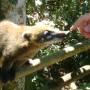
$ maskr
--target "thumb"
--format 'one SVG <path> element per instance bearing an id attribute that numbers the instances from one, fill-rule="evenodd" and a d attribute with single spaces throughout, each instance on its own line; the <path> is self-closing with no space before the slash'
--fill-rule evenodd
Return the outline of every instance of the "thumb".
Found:
<path id="1" fill-rule="evenodd" d="M 77 29 L 78 28 L 74 25 L 73 25 L 70 27 L 70 31 L 73 31 Z"/>

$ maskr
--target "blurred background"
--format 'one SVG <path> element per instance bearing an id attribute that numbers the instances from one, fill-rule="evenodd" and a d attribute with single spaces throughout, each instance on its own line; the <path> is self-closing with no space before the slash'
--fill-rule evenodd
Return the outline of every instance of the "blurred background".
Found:
<path id="1" fill-rule="evenodd" d="M 86 13 L 90 12 L 90 0 L 27 0 L 26 6 L 27 10 L 27 24 L 32 25 L 34 25 L 36 22 L 44 20 L 49 20 L 54 22 L 56 27 L 57 27 L 61 30 L 69 30 L 72 24 L 82 15 Z M 78 68 L 81 66 L 85 65 L 90 64 L 90 50 L 87 51 L 82 53 L 75 55 L 67 60 L 63 61 L 64 62 L 57 63 L 49 67 L 47 67 L 40 71 L 34 74 L 31 78 L 27 78 L 27 80 L 30 82 L 31 80 L 31 83 L 28 83 L 30 86 L 31 90 L 50 90 L 50 88 L 54 88 L 57 87 L 60 82 L 59 80 L 60 76 L 65 75 L 65 74 L 77 69 Z M 67 41 L 61 42 L 63 43 L 54 44 L 49 47 L 42 50 L 35 56 L 38 57 L 49 55 L 59 50 L 67 45 L 74 44 L 82 41 L 86 39 L 78 33 L 78 30 L 75 34 L 75 32 L 70 35 L 66 40 Z M 76 86 L 77 86 L 78 90 L 90 90 L 90 75 L 89 75 L 75 82 Z M 72 90 L 74 89 L 70 89 L 70 86 L 66 86 L 61 90 Z M 26 90 L 28 90 L 27 88 Z"/>

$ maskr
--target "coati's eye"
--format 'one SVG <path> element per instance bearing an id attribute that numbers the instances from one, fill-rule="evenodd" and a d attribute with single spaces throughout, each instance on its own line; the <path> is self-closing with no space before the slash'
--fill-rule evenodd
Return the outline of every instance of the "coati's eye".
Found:
<path id="1" fill-rule="evenodd" d="M 53 32 L 51 31 L 45 30 L 47 31 L 44 31 L 42 39 L 43 37 L 45 41 L 47 41 L 53 38 Z"/>
<path id="2" fill-rule="evenodd" d="M 42 33 L 41 34 L 39 37 L 38 41 L 41 42 L 46 42 L 52 40 L 53 36 L 53 31 L 50 31 L 46 30 Z"/>
<path id="3" fill-rule="evenodd" d="M 52 35 L 53 32 L 51 31 L 46 30 L 46 32 L 45 30 L 43 34 L 46 36 Z"/>
<path id="4" fill-rule="evenodd" d="M 44 30 L 44 35 L 49 35 L 50 33 L 50 31 L 46 30 L 45 32 Z"/>

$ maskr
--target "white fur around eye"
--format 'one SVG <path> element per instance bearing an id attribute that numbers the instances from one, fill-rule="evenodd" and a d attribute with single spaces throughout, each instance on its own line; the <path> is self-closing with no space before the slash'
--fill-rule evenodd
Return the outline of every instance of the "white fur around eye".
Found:
<path id="1" fill-rule="evenodd" d="M 49 32 L 47 31 L 45 31 L 44 34 L 45 35 Z"/>

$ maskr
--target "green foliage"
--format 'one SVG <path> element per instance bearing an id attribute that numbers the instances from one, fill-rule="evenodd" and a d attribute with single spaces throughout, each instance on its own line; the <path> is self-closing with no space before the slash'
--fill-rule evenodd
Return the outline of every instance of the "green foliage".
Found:
<path id="1" fill-rule="evenodd" d="M 89 90 L 90 88 L 90 83 L 84 83 L 80 85 L 80 89 L 83 90 Z"/>
<path id="2" fill-rule="evenodd" d="M 40 21 L 44 19 L 51 20 L 55 22 L 56 27 L 60 28 L 60 30 L 69 30 L 71 26 L 77 19 L 80 16 L 88 12 L 89 12 L 90 8 L 90 0 L 27 0 L 26 4 L 27 10 L 27 16 L 29 16 L 29 24 L 32 25 L 36 23 L 34 22 Z M 45 69 L 34 75 L 32 77 L 30 81 L 31 81 L 30 89 L 33 90 L 49 90 L 49 88 L 53 86 L 57 86 L 59 77 L 65 74 L 66 73 L 76 69 L 79 67 L 88 63 L 90 63 L 90 51 L 87 51 L 78 55 L 76 55 L 70 58 L 66 61 L 58 63 Z M 40 50 L 39 55 L 38 53 L 37 57 L 49 55 L 59 50 L 67 44 L 74 44 L 82 41 L 86 39 L 83 36 L 82 37 L 78 31 L 74 33 L 71 33 L 67 39 L 62 43 L 64 44 L 55 44 L 49 47 L 42 50 Z M 33 83 L 32 81 L 36 76 L 36 78 Z M 41 1 L 39 2 L 35 3 L 37 2 L 35 1 Z"/>
<path id="3" fill-rule="evenodd" d="M 55 25 L 62 30 L 69 30 L 69 29 L 71 26 L 79 16 L 84 14 L 88 12 L 89 12 L 90 8 L 90 1 L 88 0 L 27 0 L 26 7 L 27 5 L 27 15 L 29 15 L 33 17 L 34 18 L 29 18 L 29 24 L 33 25 L 35 22 L 40 21 L 44 19 L 50 20 L 54 21 Z M 89 51 L 76 55 L 70 58 L 66 61 L 58 63 L 45 69 L 38 73 L 32 76 L 31 80 L 32 80 L 36 77 L 37 77 L 34 82 L 31 82 L 32 88 L 34 84 L 34 88 L 31 89 L 32 90 L 49 90 L 49 88 L 53 87 L 58 85 L 58 81 L 59 77 L 65 74 L 66 73 L 76 69 L 79 67 L 88 63 L 90 63 L 90 51 Z M 44 49 L 45 50 L 40 50 L 39 55 L 38 53 L 37 57 L 41 56 L 45 56 L 50 54 L 58 50 L 60 50 L 60 48 L 64 47 L 64 45 L 69 44 L 73 44 L 84 40 L 86 39 L 77 32 L 75 33 L 71 33 L 70 35 L 63 44 L 63 45 L 59 44 L 56 44 Z M 36 1 L 41 1 L 37 3 L 36 2 Z M 87 61 L 87 62 L 84 61 L 88 60 Z"/>

